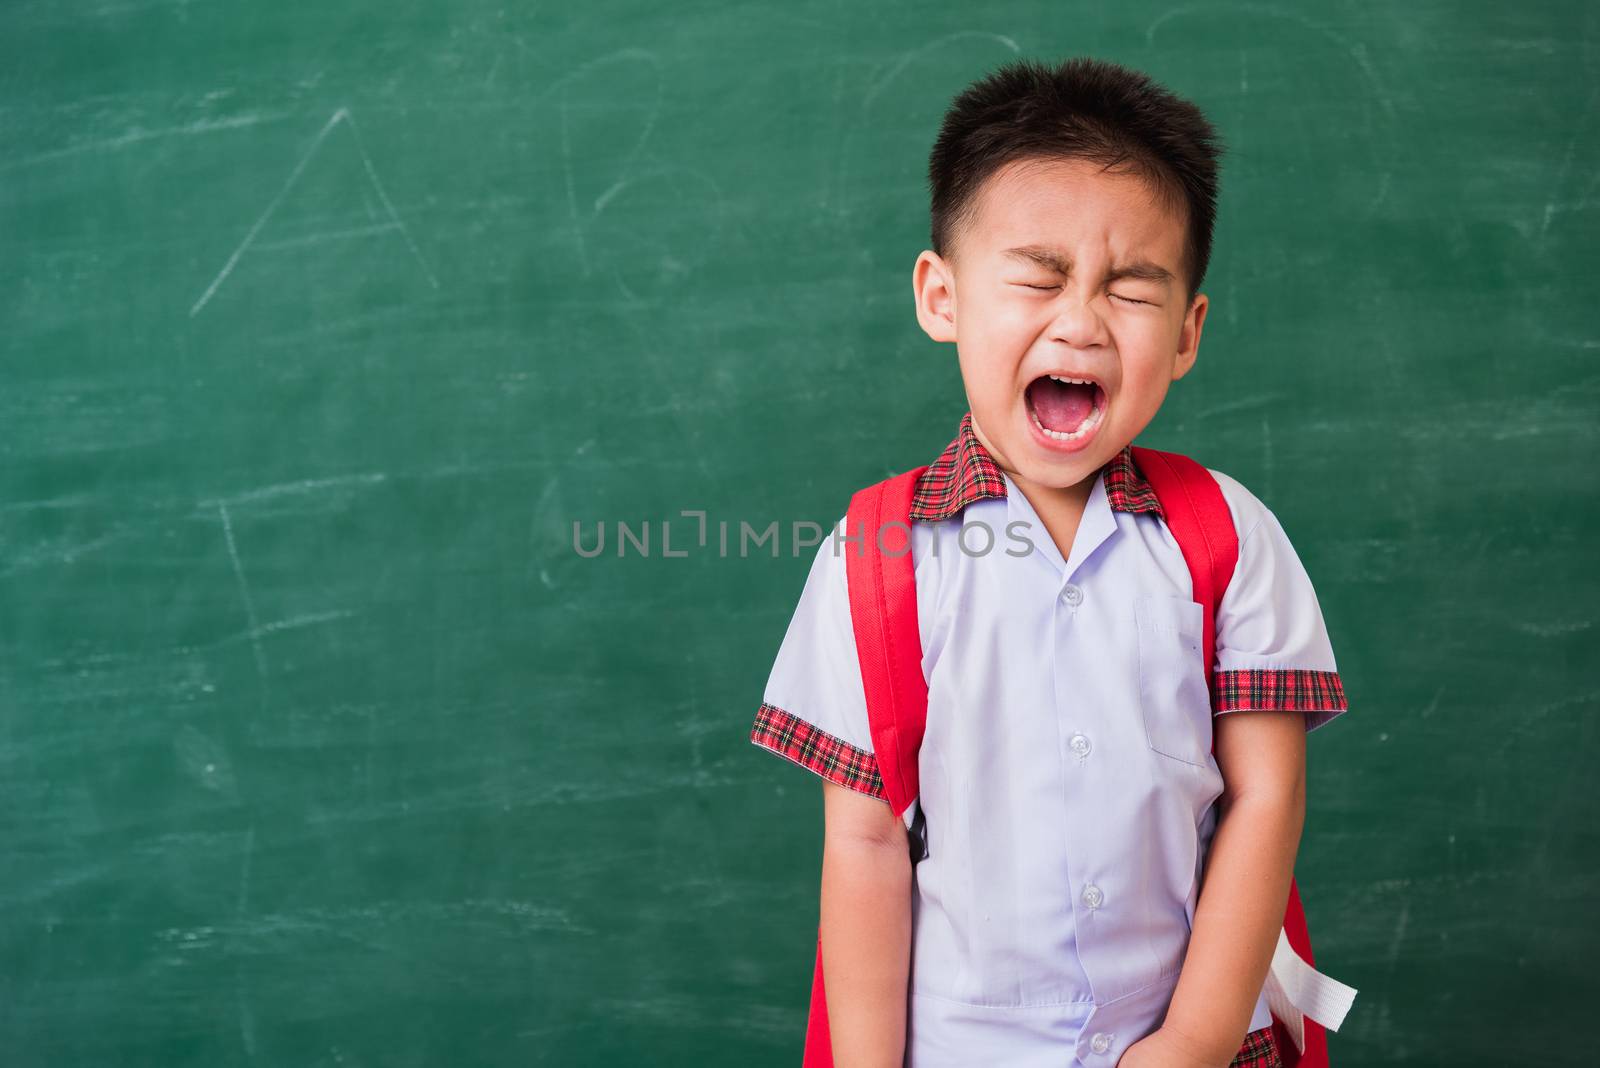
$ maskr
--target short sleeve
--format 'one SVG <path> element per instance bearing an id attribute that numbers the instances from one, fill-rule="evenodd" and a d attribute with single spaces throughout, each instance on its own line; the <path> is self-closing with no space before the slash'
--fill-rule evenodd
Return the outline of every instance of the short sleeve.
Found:
<path id="1" fill-rule="evenodd" d="M 887 801 L 872 745 L 864 691 L 849 608 L 845 553 L 852 550 L 842 537 L 844 517 L 833 528 L 841 537 L 824 536 L 817 550 L 797 606 L 780 647 L 749 737 L 751 741 L 839 785 Z"/>
<path id="2" fill-rule="evenodd" d="M 1303 711 L 1307 732 L 1327 723 L 1348 709 L 1321 609 L 1308 574 L 1275 515 L 1262 502 L 1231 477 L 1212 470 L 1232 510 L 1240 537 L 1237 566 L 1217 610 L 1216 712 L 1247 711 Z"/>

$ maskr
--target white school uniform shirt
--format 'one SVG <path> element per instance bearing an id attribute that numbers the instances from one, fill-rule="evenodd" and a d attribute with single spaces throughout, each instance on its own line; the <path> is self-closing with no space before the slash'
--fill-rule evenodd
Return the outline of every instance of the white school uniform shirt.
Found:
<path id="1" fill-rule="evenodd" d="M 1100 470 L 1066 561 L 1028 501 L 975 437 L 968 412 L 954 441 L 919 480 L 912 509 L 912 549 L 928 706 L 919 759 L 919 798 L 904 814 L 909 828 L 919 808 L 925 821 L 926 855 L 915 864 L 906 1065 L 916 1068 L 993 1065 L 1112 1068 L 1128 1046 L 1160 1026 L 1186 951 L 1223 780 L 1211 751 L 1213 714 L 1200 655 L 1202 615 L 1185 561 L 1127 447 Z M 1235 479 L 1213 470 L 1237 527 L 1240 556 L 1217 615 L 1219 714 L 1250 709 L 1302 713 L 1308 732 L 1346 711 L 1344 694 L 1313 586 L 1275 515 Z M 765 689 L 751 740 L 831 781 L 883 799 L 849 611 L 843 517 L 817 551 Z M 1254 1006 L 1248 1030 L 1267 1028 L 1271 1021 L 1264 992 Z"/>

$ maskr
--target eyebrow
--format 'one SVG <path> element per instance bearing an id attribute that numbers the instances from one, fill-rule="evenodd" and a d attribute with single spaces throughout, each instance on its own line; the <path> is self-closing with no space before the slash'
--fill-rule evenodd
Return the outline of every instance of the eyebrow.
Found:
<path id="1" fill-rule="evenodd" d="M 1059 250 L 1047 246 L 1029 245 L 1004 250 L 1002 254 L 1014 259 L 1030 262 L 1063 275 L 1071 275 L 1071 263 L 1067 256 Z M 1130 278 L 1164 285 L 1175 281 L 1174 274 L 1158 264 L 1147 260 L 1138 260 L 1111 268 L 1108 276 L 1111 281 Z"/>

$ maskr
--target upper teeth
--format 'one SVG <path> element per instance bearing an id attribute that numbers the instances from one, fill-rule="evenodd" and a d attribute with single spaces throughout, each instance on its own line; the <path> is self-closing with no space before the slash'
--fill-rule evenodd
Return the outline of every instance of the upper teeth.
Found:
<path id="1" fill-rule="evenodd" d="M 1072 378 L 1051 374 L 1047 376 L 1056 382 L 1083 384 L 1093 384 L 1090 380 L 1082 379 Z"/>

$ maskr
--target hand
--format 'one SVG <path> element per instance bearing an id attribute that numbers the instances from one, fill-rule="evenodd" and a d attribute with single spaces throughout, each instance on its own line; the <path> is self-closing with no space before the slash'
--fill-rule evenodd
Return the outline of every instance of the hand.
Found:
<path id="1" fill-rule="evenodd" d="M 1117 1062 L 1117 1068 L 1228 1068 L 1229 1060 L 1218 1061 L 1211 1058 L 1187 1037 L 1167 1029 L 1157 1030 L 1129 1046 Z"/>

